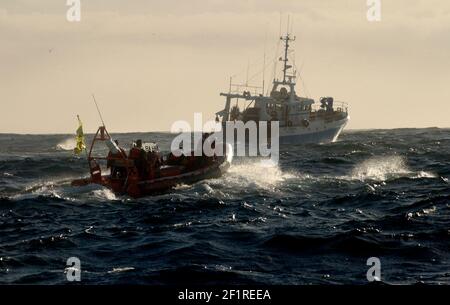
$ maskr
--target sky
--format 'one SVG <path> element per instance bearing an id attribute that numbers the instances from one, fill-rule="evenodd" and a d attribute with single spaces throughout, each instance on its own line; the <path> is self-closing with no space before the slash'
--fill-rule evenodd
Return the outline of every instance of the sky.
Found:
<path id="1" fill-rule="evenodd" d="M 351 119 L 347 129 L 422 127 L 450 127 L 450 0 L 381 0 L 381 22 L 369 22 L 366 17 L 368 8 L 366 0 L 89 0 L 81 0 L 81 22 L 68 22 L 66 0 L 1 0 L 0 8 L 0 133 L 73 133 L 77 127 L 76 114 L 80 115 L 87 132 L 93 132 L 100 123 L 91 95 L 95 94 L 107 126 L 111 132 L 168 131 L 176 120 L 193 121 L 195 111 L 202 113 L 204 121 L 214 119 L 216 112 L 224 108 L 224 100 L 218 93 L 228 91 L 230 75 L 237 82 L 261 86 L 264 54 L 266 59 L 265 84 L 271 81 L 280 31 L 286 33 L 288 17 L 292 34 L 296 36 L 294 58 L 301 77 L 297 85 L 297 94 L 317 99 L 327 95 L 348 103 Z"/>

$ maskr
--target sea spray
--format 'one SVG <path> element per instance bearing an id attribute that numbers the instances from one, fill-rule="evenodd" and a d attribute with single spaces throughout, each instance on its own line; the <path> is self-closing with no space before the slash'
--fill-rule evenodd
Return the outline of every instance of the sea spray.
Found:
<path id="1" fill-rule="evenodd" d="M 76 142 L 74 138 L 70 138 L 66 139 L 57 144 L 56 147 L 57 150 L 63 150 L 67 151 L 72 150 L 75 148 L 76 144 Z"/>
<path id="2" fill-rule="evenodd" d="M 355 179 L 363 181 L 368 180 L 384 181 L 401 177 L 414 178 L 433 178 L 437 175 L 423 171 L 415 172 L 408 166 L 406 157 L 393 155 L 395 156 L 390 156 L 374 157 L 366 160 L 356 166 L 351 173 L 351 179 Z"/>

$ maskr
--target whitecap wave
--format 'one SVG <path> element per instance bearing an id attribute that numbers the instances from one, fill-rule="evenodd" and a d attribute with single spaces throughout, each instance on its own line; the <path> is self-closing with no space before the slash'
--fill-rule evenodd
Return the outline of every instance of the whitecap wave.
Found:
<path id="1" fill-rule="evenodd" d="M 56 145 L 56 149 L 58 150 L 62 150 L 69 151 L 74 149 L 76 145 L 76 142 L 74 138 L 68 138 L 61 142 Z"/>
<path id="2" fill-rule="evenodd" d="M 192 185 L 189 185 L 187 184 L 182 183 L 177 185 L 174 188 L 174 190 L 184 190 L 192 188 Z"/>
<path id="3" fill-rule="evenodd" d="M 95 197 L 101 200 L 118 200 L 114 192 L 109 189 L 105 188 L 101 188 L 103 189 L 94 190 L 93 193 Z"/>
<path id="4" fill-rule="evenodd" d="M 261 188 L 269 189 L 274 187 L 286 180 L 296 178 L 296 176 L 290 173 L 283 172 L 276 163 L 269 160 L 258 160 L 260 161 L 255 161 L 238 164 L 233 164 L 225 177 L 225 182 L 231 185 L 248 186 L 255 186 Z"/>
<path id="5" fill-rule="evenodd" d="M 60 187 L 62 184 L 55 181 L 48 181 L 42 182 L 35 183 L 26 187 L 22 192 L 14 194 L 11 198 L 16 200 L 31 199 L 35 198 L 38 196 L 49 196 L 55 198 L 71 201 L 75 200 L 74 199 L 64 196 Z"/>
<path id="6" fill-rule="evenodd" d="M 129 271 L 135 270 L 135 268 L 133 267 L 121 267 L 117 268 L 113 268 L 112 270 L 108 271 L 108 273 L 117 273 Z"/>
<path id="7" fill-rule="evenodd" d="M 415 172 L 408 167 L 406 158 L 401 156 L 386 156 L 382 157 L 374 157 L 364 161 L 356 166 L 351 173 L 349 178 L 352 180 L 359 180 L 364 181 L 369 180 L 384 181 L 401 177 L 416 178 L 434 178 L 437 176 L 432 173 L 426 172 L 425 171 Z"/>
<path id="8" fill-rule="evenodd" d="M 438 176 L 436 174 L 428 172 L 422 171 L 418 172 L 415 176 L 415 178 L 437 178 Z"/>

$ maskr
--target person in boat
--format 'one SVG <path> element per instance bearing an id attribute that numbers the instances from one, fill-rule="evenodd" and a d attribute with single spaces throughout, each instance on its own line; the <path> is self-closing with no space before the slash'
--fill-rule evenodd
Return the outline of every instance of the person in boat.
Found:
<path id="1" fill-rule="evenodd" d="M 201 142 L 197 145 L 201 145 L 202 146 L 198 148 L 202 150 L 202 155 L 197 157 L 192 158 L 189 160 L 191 164 L 190 165 L 196 168 L 204 167 L 205 166 L 210 165 L 213 160 L 213 158 L 206 155 L 203 149 L 203 147 L 205 143 L 208 138 L 213 133 L 204 133 L 203 132 Z M 215 140 L 210 147 L 214 148 L 215 144 Z"/>
<path id="2" fill-rule="evenodd" d="M 146 177 L 147 171 L 146 167 L 147 163 L 147 155 L 142 146 L 142 140 L 138 139 L 135 144 L 130 151 L 129 156 L 130 159 L 134 161 L 136 167 L 140 177 Z"/>
<path id="3" fill-rule="evenodd" d="M 115 178 L 119 178 L 119 179 L 125 176 L 126 176 L 126 169 L 122 166 L 118 166 L 119 160 L 126 156 L 126 153 L 124 149 L 119 146 L 119 142 L 120 141 L 116 140 L 114 142 L 117 147 L 119 150 L 115 153 L 114 154 L 111 150 L 108 154 L 107 159 L 107 168 L 111 168 L 111 176 Z"/>
<path id="4" fill-rule="evenodd" d="M 167 157 L 167 159 L 165 163 L 167 165 L 185 166 L 189 163 L 189 159 L 190 155 L 188 156 L 186 156 L 183 152 L 183 143 L 180 143 L 178 150 L 169 153 Z"/>
<path id="5" fill-rule="evenodd" d="M 157 146 L 155 148 L 147 152 L 147 163 L 148 177 L 151 179 L 156 178 L 160 176 L 160 170 L 162 163 L 162 158 L 159 150 Z"/>

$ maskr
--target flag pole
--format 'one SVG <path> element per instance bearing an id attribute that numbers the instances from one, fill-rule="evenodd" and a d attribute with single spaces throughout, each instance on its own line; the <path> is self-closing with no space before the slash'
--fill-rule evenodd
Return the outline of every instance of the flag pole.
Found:
<path id="1" fill-rule="evenodd" d="M 89 164 L 89 158 L 88 151 L 86 146 L 85 144 L 85 149 L 84 149 L 85 151 L 86 159 L 88 162 Z M 86 140 L 84 136 L 84 130 L 83 132 L 83 136 L 85 140 L 86 143 Z M 78 118 L 80 122 L 82 121 L 79 119 L 79 115 L 77 115 Z"/>

